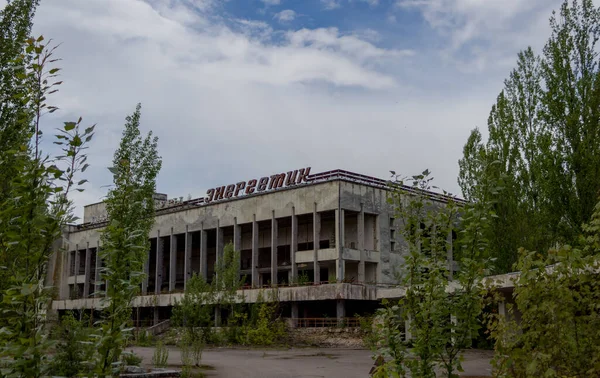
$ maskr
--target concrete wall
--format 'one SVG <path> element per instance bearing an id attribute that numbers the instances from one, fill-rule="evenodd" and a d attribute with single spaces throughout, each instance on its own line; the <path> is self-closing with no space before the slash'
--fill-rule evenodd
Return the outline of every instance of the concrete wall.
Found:
<path id="1" fill-rule="evenodd" d="M 168 235 L 178 235 L 176 266 L 175 272 L 178 282 L 184 274 L 183 267 L 184 235 L 186 231 L 197 235 L 200 230 L 210 231 L 213 236 L 218 226 L 223 232 L 223 243 L 233 241 L 233 227 L 236 223 L 241 229 L 240 250 L 252 250 L 252 223 L 255 218 L 259 226 L 258 248 L 270 248 L 272 244 L 271 235 L 271 221 L 274 216 L 278 221 L 277 244 L 281 246 L 291 245 L 291 221 L 292 211 L 298 218 L 298 243 L 311 243 L 313 239 L 312 215 L 315 210 L 321 215 L 320 241 L 330 240 L 329 248 L 320 249 L 316 260 L 312 250 L 296 252 L 297 263 L 307 264 L 311 270 L 313 261 L 324 262 L 319 266 L 337 274 L 338 279 L 347 279 L 355 281 L 382 284 L 396 284 L 397 273 L 407 252 L 400 233 L 401 224 L 394 218 L 393 207 L 387 202 L 388 194 L 387 189 L 338 180 L 261 193 L 198 207 L 160 210 L 149 237 L 155 239 L 159 233 L 165 244 L 165 260 L 168 254 Z M 77 260 L 81 263 L 86 256 L 85 248 L 97 248 L 102 228 L 71 228 L 67 235 L 67 250 L 72 251 L 77 247 L 81 251 Z M 69 254 L 54 258 L 51 265 L 53 282 L 60 286 L 60 299 L 66 299 L 68 291 L 64 289 L 69 278 L 75 281 L 71 284 L 81 284 L 80 280 L 70 276 L 69 267 L 72 262 Z M 105 205 L 101 203 L 85 207 L 84 222 L 88 222 L 105 212 Z M 211 274 L 216 254 L 216 245 L 211 243 L 205 247 L 208 254 L 208 274 Z M 199 245 L 191 246 L 193 271 L 199 271 Z M 270 266 L 270 257 L 260 253 L 260 266 Z M 363 242 L 359 242 L 360 214 L 363 214 Z M 167 261 L 163 269 L 163 282 L 169 274 Z M 155 274 L 155 264 L 149 268 L 150 278 Z M 95 269 L 91 266 L 89 273 L 93 280 Z M 341 242 L 336 241 L 341 234 L 343 238 Z M 321 276 L 320 281 L 329 279 Z"/>
<path id="2" fill-rule="evenodd" d="M 105 220 L 107 215 L 106 205 L 103 201 L 99 203 L 91 204 L 84 207 L 84 216 L 83 223 L 95 222 L 99 222 Z"/>

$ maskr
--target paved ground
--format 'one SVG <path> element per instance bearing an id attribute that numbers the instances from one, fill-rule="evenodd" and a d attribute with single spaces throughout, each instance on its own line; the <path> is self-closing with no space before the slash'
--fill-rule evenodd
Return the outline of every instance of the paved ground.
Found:
<path id="1" fill-rule="evenodd" d="M 270 378 L 303 378 L 314 377 L 341 378 L 368 377 L 368 373 L 373 363 L 370 351 L 326 348 L 305 348 L 280 350 L 262 349 L 235 349 L 218 348 L 204 350 L 202 364 L 210 366 L 215 370 L 205 370 L 207 377 L 214 378 L 218 377 L 237 378 L 253 377 Z M 463 367 L 466 371 L 460 376 L 490 376 L 491 368 L 489 364 L 492 352 L 486 351 L 467 351 Z M 143 358 L 143 364 L 149 366 L 152 360 L 153 348 L 134 347 L 134 351 Z M 169 366 L 178 367 L 181 363 L 179 351 L 175 348 L 169 348 Z"/>

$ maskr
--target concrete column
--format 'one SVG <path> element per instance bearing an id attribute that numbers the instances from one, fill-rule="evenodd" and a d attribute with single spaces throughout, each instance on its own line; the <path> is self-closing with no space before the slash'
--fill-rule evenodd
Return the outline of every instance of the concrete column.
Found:
<path id="1" fill-rule="evenodd" d="M 105 279 L 104 282 L 104 296 L 105 298 L 109 296 L 108 293 L 109 287 L 109 283 L 108 279 Z M 102 261 L 102 264 L 105 268 L 106 266 L 106 261 Z"/>
<path id="2" fill-rule="evenodd" d="M 78 283 L 79 268 L 80 260 L 79 250 L 79 246 L 77 243 L 75 246 L 75 258 L 74 277 L 75 275 L 74 282 L 74 293 L 75 293 L 74 297 L 77 299 L 79 298 Z"/>
<path id="3" fill-rule="evenodd" d="M 412 318 L 410 314 L 407 314 L 407 316 L 405 320 L 405 341 L 411 340 L 412 338 L 412 334 L 411 330 L 412 324 Z"/>
<path id="4" fill-rule="evenodd" d="M 157 239 L 156 262 L 156 267 L 155 290 L 155 294 L 160 294 L 161 290 L 163 274 L 163 252 L 164 254 L 163 242 L 160 236 L 160 229 L 157 232 Z M 157 316 L 157 312 L 155 315 L 155 321 Z"/>
<path id="5" fill-rule="evenodd" d="M 297 320 L 299 317 L 299 313 L 298 302 L 292 302 L 291 305 L 291 315 L 292 321 L 291 323 L 293 328 L 296 328 L 297 326 Z"/>
<path id="6" fill-rule="evenodd" d="M 381 251 L 381 224 L 380 215 L 376 215 L 375 218 L 375 236 L 376 240 L 375 241 L 375 245 L 376 251 Z"/>
<path id="7" fill-rule="evenodd" d="M 375 220 L 375 232 L 376 238 L 375 243 L 376 251 L 381 252 L 381 217 L 380 215 L 376 215 Z M 381 260 L 377 263 L 376 274 L 374 280 L 375 284 L 377 284 L 382 276 L 381 272 L 383 267 Z"/>
<path id="8" fill-rule="evenodd" d="M 320 213 L 317 212 L 317 205 L 315 202 L 314 206 L 313 217 L 313 255 L 314 277 L 314 283 L 319 284 L 321 280 L 320 277 L 320 267 L 318 259 L 318 255 L 320 238 L 321 222 L 321 218 Z"/>
<path id="9" fill-rule="evenodd" d="M 505 301 L 500 301 L 498 304 L 498 314 L 501 316 L 506 317 L 506 305 Z"/>
<path id="10" fill-rule="evenodd" d="M 341 299 L 337 299 L 339 300 L 336 300 L 336 316 L 338 321 L 338 325 L 341 325 L 343 321 L 346 316 L 345 307 L 345 300 Z"/>
<path id="11" fill-rule="evenodd" d="M 295 253 L 297 252 L 298 238 L 298 222 L 297 218 L 295 214 L 295 208 L 293 205 L 292 209 L 291 224 L 291 241 L 290 256 L 291 266 L 289 282 L 294 284 L 297 280 L 298 275 L 297 270 L 297 266 L 295 258 Z"/>
<path id="12" fill-rule="evenodd" d="M 234 219 L 234 229 L 233 246 L 235 251 L 240 252 L 241 250 L 241 225 L 238 225 L 237 218 L 236 216 Z"/>
<path id="13" fill-rule="evenodd" d="M 259 233 L 258 224 L 256 220 L 256 216 L 254 213 L 253 217 L 252 228 L 252 263 L 251 270 L 252 278 L 251 283 L 252 281 L 252 287 L 259 287 L 258 260 L 258 249 Z"/>
<path id="14" fill-rule="evenodd" d="M 67 260 L 67 277 L 68 277 L 72 276 L 71 271 L 71 266 L 75 257 L 69 249 L 68 243 L 65 248 L 70 251 L 68 251 Z"/>
<path id="15" fill-rule="evenodd" d="M 149 269 L 151 252 L 151 248 L 147 251 L 147 255 L 144 264 L 144 270 L 145 276 L 142 283 L 142 295 L 147 295 L 148 293 L 148 288 L 149 276 L 150 272 Z"/>
<path id="16" fill-rule="evenodd" d="M 173 292 L 175 289 L 176 278 L 177 266 L 177 239 L 174 233 L 173 228 L 171 228 L 170 239 L 170 258 L 169 267 L 170 271 L 169 276 L 169 292 Z"/>
<path id="17" fill-rule="evenodd" d="M 360 260 L 358 266 L 358 279 L 359 283 L 364 283 L 365 279 L 365 261 L 366 257 L 365 244 L 364 219 L 364 205 L 361 203 L 357 221 L 357 247 L 359 251 L 360 255 Z"/>
<path id="18" fill-rule="evenodd" d="M 96 293 L 100 288 L 100 280 L 101 274 L 102 260 L 100 254 L 100 243 L 99 239 L 97 243 L 96 254 L 96 262 L 95 266 L 94 283 L 94 297 L 98 297 L 100 296 Z"/>
<path id="19" fill-rule="evenodd" d="M 239 277 L 239 273 L 241 269 L 241 265 L 242 261 L 241 256 L 241 227 L 237 222 L 237 217 L 234 217 L 234 230 L 233 245 L 234 251 L 235 251 L 239 254 L 239 258 L 237 262 L 238 277 Z"/>
<path id="20" fill-rule="evenodd" d="M 192 274 L 192 253 L 191 255 L 192 247 L 192 236 L 189 231 L 189 227 L 190 226 L 186 225 L 185 237 L 184 263 L 184 290 L 187 285 L 187 281 L 191 278 Z"/>
<path id="21" fill-rule="evenodd" d="M 206 281 L 208 279 L 207 274 L 207 233 L 204 229 L 203 222 L 201 225 L 201 229 L 200 252 L 200 273 Z"/>
<path id="22" fill-rule="evenodd" d="M 223 251 L 224 247 L 223 236 L 224 232 L 223 231 L 220 227 L 220 223 L 218 219 L 217 221 L 216 234 L 216 243 L 215 248 L 216 254 L 216 258 L 214 271 L 216 272 L 218 271 L 217 267 L 221 264 L 223 257 Z M 218 280 L 221 277 L 217 277 Z"/>
<path id="23" fill-rule="evenodd" d="M 277 254 L 278 244 L 278 222 L 275 216 L 275 212 L 273 209 L 272 213 L 271 228 L 271 282 L 272 286 L 276 286 L 278 283 L 277 275 L 278 273 L 278 258 Z"/>
<path id="24" fill-rule="evenodd" d="M 85 256 L 85 272 L 84 289 L 84 293 L 83 297 L 85 298 L 89 297 L 90 293 L 91 271 L 91 251 L 89 247 L 89 242 L 86 243 Z"/>
<path id="25" fill-rule="evenodd" d="M 345 234 L 344 235 L 345 227 L 345 211 L 342 209 L 336 209 L 335 214 L 336 248 L 336 278 L 337 282 L 341 282 L 345 278 L 343 254 Z"/>
<path id="26" fill-rule="evenodd" d="M 447 252 L 448 268 L 448 272 L 449 280 L 453 280 L 453 248 L 452 231 L 449 231 L 447 237 Z"/>

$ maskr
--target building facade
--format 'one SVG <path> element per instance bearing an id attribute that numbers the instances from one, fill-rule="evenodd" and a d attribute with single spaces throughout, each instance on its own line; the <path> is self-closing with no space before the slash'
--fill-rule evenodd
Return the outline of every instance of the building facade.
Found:
<path id="1" fill-rule="evenodd" d="M 396 271 L 403 261 L 404 248 L 392 207 L 388 202 L 389 186 L 384 180 L 340 170 L 311 174 L 309 167 L 210 189 L 205 197 L 191 200 L 168 200 L 165 195 L 156 195 L 157 207 L 154 226 L 149 236 L 151 245 L 145 267 L 147 275 L 141 289 L 141 295 L 134 302 L 139 317 L 157 322 L 169 317 L 171 308 L 181 296 L 187 281 L 194 273 L 203 275 L 210 282 L 214 272 L 215 264 L 223 254 L 224 246 L 229 242 L 240 253 L 239 270 L 245 280 L 243 293 L 247 303 L 255 302 L 260 290 L 276 290 L 280 302 L 285 305 L 286 317 L 305 318 L 329 316 L 338 318 L 372 312 L 379 300 L 391 292 L 385 288 L 396 283 Z M 84 207 L 84 224 L 69 226 L 62 252 L 56 252 L 50 264 L 50 283 L 59 288 L 53 309 L 59 311 L 100 309 L 101 303 L 97 290 L 105 288 L 99 274 L 102 263 L 98 257 L 98 250 L 102 248 L 100 235 L 106 223 L 106 212 L 103 202 Z"/>

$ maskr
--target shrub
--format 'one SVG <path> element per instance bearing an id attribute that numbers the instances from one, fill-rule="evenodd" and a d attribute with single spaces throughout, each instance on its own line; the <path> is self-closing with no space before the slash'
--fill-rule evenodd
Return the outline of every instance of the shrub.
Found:
<path id="1" fill-rule="evenodd" d="M 154 339 L 152 334 L 148 333 L 148 331 L 142 329 L 137 332 L 136 336 L 135 343 L 138 346 L 146 346 L 146 347 L 155 345 L 154 344 Z"/>
<path id="2" fill-rule="evenodd" d="M 85 363 L 93 353 L 93 349 L 88 342 L 89 334 L 89 330 L 84 327 L 81 321 L 77 320 L 71 312 L 61 318 L 61 322 L 55 334 L 53 335 L 54 339 L 59 340 L 56 346 L 57 352 L 54 357 L 51 364 L 51 375 L 71 377 L 89 371 L 89 366 Z"/>
<path id="3" fill-rule="evenodd" d="M 509 314 L 521 312 L 520 322 L 515 322 L 514 317 L 494 316 L 491 323 L 492 335 L 496 340 L 493 364 L 497 377 L 591 377 L 600 375 L 600 319 L 598 308 L 600 301 L 600 281 L 598 277 L 600 262 L 596 256 L 583 256 L 580 250 L 564 247 L 557 251 L 550 251 L 546 259 L 536 252 L 522 253 L 517 265 L 521 273 L 515 284 L 514 294 L 515 306 L 507 305 Z"/>
<path id="4" fill-rule="evenodd" d="M 166 367 L 169 355 L 168 349 L 165 347 L 163 343 L 159 341 L 156 345 L 155 351 L 154 351 L 152 359 L 152 362 L 155 367 L 162 368 Z"/>
<path id="5" fill-rule="evenodd" d="M 136 354 L 135 354 L 132 349 L 129 353 L 125 351 L 122 355 L 122 358 L 124 365 L 131 366 L 140 366 L 141 363 L 143 359 L 142 357 Z"/>
<path id="6" fill-rule="evenodd" d="M 247 337 L 247 342 L 252 345 L 269 346 L 279 341 L 285 337 L 286 333 L 286 327 L 284 323 L 281 319 L 275 317 L 275 311 L 277 307 L 277 302 L 268 302 L 266 303 L 257 303 L 254 305 L 258 307 L 257 318 L 255 324 L 248 328 Z"/>

